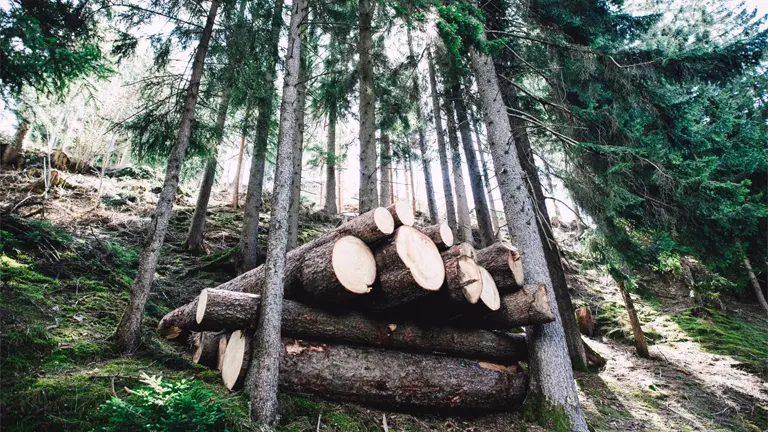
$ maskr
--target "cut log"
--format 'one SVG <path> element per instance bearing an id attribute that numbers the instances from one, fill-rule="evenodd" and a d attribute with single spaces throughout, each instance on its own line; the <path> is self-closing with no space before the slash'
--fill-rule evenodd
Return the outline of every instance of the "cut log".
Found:
<path id="1" fill-rule="evenodd" d="M 357 238 L 352 236 L 345 236 L 333 243 L 328 243 L 314 250 L 306 256 L 302 267 L 301 282 L 304 291 L 310 293 L 321 302 L 335 302 L 348 300 L 352 297 L 369 292 L 376 278 L 376 264 L 373 254 L 367 245 Z"/>
<path id="2" fill-rule="evenodd" d="M 410 204 L 405 201 L 399 201 L 387 207 L 387 209 L 393 218 L 396 226 L 412 226 L 415 222 L 415 216 L 414 211 Z"/>
<path id="3" fill-rule="evenodd" d="M 443 223 L 422 228 L 420 228 L 420 231 L 429 237 L 434 242 L 440 252 L 447 250 L 454 245 L 454 236 L 452 231 L 447 222 L 443 222 Z"/>
<path id="4" fill-rule="evenodd" d="M 256 294 L 228 291 L 219 289 L 210 288 L 202 290 L 197 300 L 195 318 L 196 330 L 207 331 L 216 331 L 231 328 L 228 323 L 237 322 L 247 322 L 257 311 L 261 299 L 261 295 Z M 239 326 L 235 328 L 246 328 Z"/>
<path id="5" fill-rule="evenodd" d="M 242 386 L 248 369 L 248 365 L 251 353 L 251 344 L 250 337 L 246 335 L 242 330 L 236 330 L 229 338 L 223 358 L 221 368 L 222 379 L 225 386 L 231 390 L 239 390 Z"/>
<path id="6" fill-rule="evenodd" d="M 494 280 L 493 279 L 491 274 L 482 266 L 478 266 L 482 275 L 482 291 L 480 297 L 480 303 L 492 311 L 498 311 L 501 305 L 500 296 Z"/>
<path id="7" fill-rule="evenodd" d="M 473 246 L 469 243 L 464 242 L 456 245 L 441 253 L 443 259 L 448 259 L 454 257 L 465 256 L 470 258 L 475 259 L 476 252 Z"/>
<path id="8" fill-rule="evenodd" d="M 224 336 L 219 339 L 218 353 L 217 364 L 216 370 L 221 371 L 224 362 L 224 358 L 228 344 L 228 341 L 231 336 L 232 335 L 226 332 Z"/>
<path id="9" fill-rule="evenodd" d="M 385 408 L 418 409 L 433 411 L 463 410 L 484 411 L 509 411 L 519 407 L 527 393 L 527 376 L 521 373 L 512 373 L 516 368 L 464 359 L 353 347 L 341 345 L 311 344 L 290 339 L 283 339 L 284 351 L 281 357 L 279 377 L 281 391 L 297 394 L 313 395 L 336 401 L 351 402 Z"/>
<path id="10" fill-rule="evenodd" d="M 484 316 L 478 318 L 478 327 L 489 329 L 500 329 L 507 330 L 516 327 L 552 322 L 556 319 L 549 305 L 549 299 L 545 284 L 526 284 L 522 289 L 512 294 L 505 295 L 501 299 L 499 310 L 485 313 Z"/>
<path id="11" fill-rule="evenodd" d="M 388 210 L 383 207 L 378 207 L 353 219 L 337 228 L 322 235 L 310 242 L 304 244 L 290 251 L 286 256 L 284 280 L 285 288 L 285 298 L 301 298 L 300 281 L 305 258 L 315 250 L 328 243 L 333 243 L 346 236 L 355 236 L 367 244 L 376 242 L 390 236 L 394 231 L 397 225 Z M 261 293 L 265 278 L 265 266 L 262 265 L 217 287 L 222 290 L 239 291 L 254 293 Z M 328 255 L 329 261 L 332 255 Z"/>
<path id="12" fill-rule="evenodd" d="M 164 316 L 158 324 L 157 328 L 160 336 L 166 339 L 185 343 L 190 339 L 192 331 L 196 330 L 195 316 L 197 308 L 197 299 L 188 304 L 174 310 Z"/>
<path id="13" fill-rule="evenodd" d="M 520 254 L 516 248 L 507 242 L 497 242 L 492 245 L 478 251 L 475 258 L 478 264 L 488 270 L 496 283 L 498 291 L 502 294 L 507 294 L 518 290 L 524 286 L 524 273 Z"/>
<path id="14" fill-rule="evenodd" d="M 379 274 L 373 291 L 368 302 L 366 297 L 366 304 L 376 309 L 388 308 L 403 304 L 426 295 L 430 292 L 439 290 L 445 279 L 445 270 L 441 256 L 435 245 L 427 236 L 410 226 L 402 226 L 396 230 L 395 234 L 391 241 L 374 249 L 374 256 Z"/>
<path id="15" fill-rule="evenodd" d="M 479 266 L 470 258 L 465 256 L 455 257 L 444 262 L 445 272 L 445 280 L 443 289 L 451 302 L 461 305 L 472 304 L 476 304 L 480 298 L 483 290 L 483 276 Z"/>
<path id="16" fill-rule="evenodd" d="M 225 343 L 228 335 L 224 332 L 196 332 L 192 337 L 192 344 L 193 348 L 192 355 L 192 362 L 217 370 L 221 362 L 219 354 L 220 341 L 224 339 Z"/>

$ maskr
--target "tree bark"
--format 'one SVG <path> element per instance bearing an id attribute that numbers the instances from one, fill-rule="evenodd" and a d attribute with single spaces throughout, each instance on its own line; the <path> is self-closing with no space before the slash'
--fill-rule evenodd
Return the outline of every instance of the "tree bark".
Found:
<path id="1" fill-rule="evenodd" d="M 326 163 L 326 182 L 325 186 L 326 192 L 326 197 L 324 209 L 330 214 L 336 214 L 340 209 L 337 208 L 336 186 L 336 127 L 337 117 L 335 108 L 331 107 L 328 116 L 328 129 Z"/>
<path id="2" fill-rule="evenodd" d="M 650 359 L 651 357 L 647 345 L 646 340 L 639 321 L 633 302 L 628 291 L 627 291 L 623 280 L 619 279 L 617 283 L 621 292 L 625 305 L 632 330 L 635 344 L 636 351 L 639 357 Z"/>
<path id="3" fill-rule="evenodd" d="M 289 251 L 295 248 L 298 242 L 298 226 L 299 214 L 301 210 L 301 190 L 303 159 L 303 146 L 305 127 L 306 87 L 305 81 L 307 77 L 309 66 L 305 57 L 302 55 L 299 80 L 297 86 L 297 110 L 296 117 L 297 129 L 293 152 L 293 165 L 291 185 L 292 189 L 288 220 L 288 237 L 287 250 Z"/>
<path id="4" fill-rule="evenodd" d="M 410 195 L 411 199 L 411 205 L 415 212 L 418 209 L 417 205 L 415 186 L 414 173 L 412 164 L 411 155 L 408 155 L 407 166 L 409 178 Z"/>
<path id="5" fill-rule="evenodd" d="M 190 82 L 185 99 L 178 135 L 170 154 L 162 191 L 159 197 L 154 217 L 151 221 L 135 279 L 130 291 L 128 305 L 118 325 L 116 336 L 116 345 L 120 353 L 129 354 L 135 351 L 140 342 L 140 331 L 144 309 L 150 291 L 162 246 L 172 213 L 182 164 L 191 133 L 203 70 L 204 62 L 218 9 L 220 4 L 218 0 L 213 0 L 211 4 L 205 25 L 194 58 Z"/>
<path id="6" fill-rule="evenodd" d="M 189 340 L 192 331 L 198 331 L 195 319 L 196 316 L 198 297 L 195 300 L 172 311 L 165 315 L 160 321 L 157 328 L 159 335 L 164 338 L 170 340 L 177 341 L 183 344 Z"/>
<path id="7" fill-rule="evenodd" d="M 448 250 L 454 243 L 454 237 L 451 229 L 446 222 L 418 229 L 430 238 L 441 252 Z"/>
<path id="8" fill-rule="evenodd" d="M 380 160 L 381 158 L 379 197 L 380 205 L 387 207 L 394 203 L 392 199 L 392 195 L 391 184 L 392 180 L 391 175 L 391 159 L 392 159 L 390 139 L 388 133 L 381 129 L 380 136 L 381 145 L 380 148 Z"/>
<path id="9" fill-rule="evenodd" d="M 421 98 L 418 70 L 418 63 L 414 64 L 413 82 L 413 91 L 412 96 L 415 103 L 416 119 L 418 127 L 419 147 L 426 191 L 430 223 L 436 224 L 439 219 L 435 197 L 434 187 L 432 179 L 431 169 L 425 133 L 423 115 L 420 102 Z M 406 26 L 408 49 L 410 58 L 417 63 L 417 58 L 414 53 L 411 26 L 410 21 Z"/>
<path id="10" fill-rule="evenodd" d="M 219 370 L 221 361 L 220 358 L 220 342 L 222 338 L 228 338 L 228 334 L 224 332 L 199 332 L 192 336 L 191 344 L 193 348 L 192 361 L 215 370 Z"/>
<path id="11" fill-rule="evenodd" d="M 393 219 L 395 225 L 399 226 L 404 225 L 409 226 L 413 226 L 415 222 L 415 217 L 413 208 L 408 205 L 408 203 L 401 201 L 399 201 L 387 207 L 387 211 L 389 212 Z"/>
<path id="12" fill-rule="evenodd" d="M 487 204 L 480 171 L 472 140 L 472 136 L 467 112 L 467 108 L 463 98 L 460 85 L 458 84 L 452 88 L 452 97 L 458 124 L 460 134 L 469 174 L 470 184 L 472 190 L 479 233 L 480 233 L 480 245 L 483 247 L 491 245 L 494 241 L 494 232 Z"/>
<path id="13" fill-rule="evenodd" d="M 239 208 L 239 188 L 241 180 L 241 172 L 242 164 L 244 156 L 246 140 L 246 135 L 244 130 L 241 136 L 241 138 L 237 161 L 234 180 L 233 185 L 231 203 L 232 208 Z M 246 114 L 246 119 L 248 118 L 248 114 Z"/>
<path id="14" fill-rule="evenodd" d="M 252 362 L 246 378 L 246 387 L 250 394 L 250 407 L 252 420 L 259 422 L 272 430 L 277 422 L 278 414 L 277 401 L 280 333 L 285 270 L 286 252 L 288 240 L 286 223 L 290 204 L 293 161 L 293 151 L 297 137 L 298 86 L 300 73 L 301 53 L 300 30 L 308 8 L 306 0 L 294 0 L 292 7 L 290 27 L 288 36 L 278 138 L 278 152 L 276 160 L 276 170 L 272 201 L 264 287 L 261 311 L 257 325 L 252 350 Z"/>
<path id="15" fill-rule="evenodd" d="M 501 239 L 500 232 L 500 226 L 495 201 L 493 197 L 489 174 L 487 165 L 481 143 L 477 126 L 475 126 L 475 132 L 477 144 L 477 150 L 481 163 L 484 184 L 487 196 L 494 233 L 495 237 L 500 240 Z"/>
<path id="16" fill-rule="evenodd" d="M 280 390 L 290 393 L 311 394 L 333 400 L 351 402 L 387 408 L 424 409 L 443 411 L 463 410 L 484 411 L 505 411 L 518 407 L 525 398 L 527 381 L 524 374 L 516 372 L 516 368 L 464 359 L 339 345 L 313 344 L 283 338 L 281 349 L 280 370 Z"/>
<path id="17" fill-rule="evenodd" d="M 258 238 L 259 224 L 262 202 L 262 194 L 265 166 L 265 160 L 269 137 L 270 123 L 272 115 L 275 86 L 276 67 L 278 60 L 278 49 L 281 29 L 283 25 L 282 13 L 285 0 L 276 0 L 271 22 L 266 73 L 263 79 L 265 93 L 259 100 L 259 106 L 251 165 L 243 219 L 243 226 L 239 242 L 238 273 L 242 274 L 256 267 L 258 260 Z"/>
<path id="18" fill-rule="evenodd" d="M 442 125 L 442 116 L 438 94 L 434 63 L 431 49 L 428 50 L 429 72 L 429 76 L 433 109 L 433 113 L 437 138 L 438 149 L 438 153 L 441 169 L 442 183 L 445 200 L 447 219 L 448 224 L 454 233 L 458 233 L 458 226 L 456 216 L 456 211 L 450 176 L 445 140 L 445 132 Z"/>
<path id="19" fill-rule="evenodd" d="M 306 255 L 302 267 L 301 284 L 305 291 L 323 303 L 335 303 L 351 300 L 361 294 L 368 294 L 376 278 L 377 272 L 375 260 L 373 254 L 366 244 L 356 237 L 350 236 L 345 236 L 333 243 L 328 243 L 315 249 L 310 253 Z"/>
<path id="20" fill-rule="evenodd" d="M 194 324 L 186 322 L 193 330 L 207 332 L 214 331 L 253 328 L 260 313 L 261 295 L 249 293 L 230 291 L 212 288 L 202 290 L 194 304 Z M 189 320 L 189 313 L 185 312 L 185 319 Z M 186 306 L 179 309 L 189 310 Z"/>
<path id="21" fill-rule="evenodd" d="M 212 190 L 215 180 L 216 172 L 218 165 L 216 154 L 220 145 L 224 138 L 224 131 L 229 103 L 230 88 L 227 86 L 222 93 L 217 114 L 216 126 L 216 130 L 219 135 L 218 142 L 211 150 L 212 154 L 206 162 L 205 170 L 192 219 L 185 246 L 190 251 L 198 252 L 202 250 L 203 246 L 207 210 Z"/>
<path id="22" fill-rule="evenodd" d="M 755 293 L 757 299 L 760 304 L 767 313 L 768 311 L 768 302 L 766 302 L 766 299 L 762 292 L 759 282 L 754 272 L 749 258 L 744 257 L 744 265 L 748 272 L 751 284 Z"/>
<path id="23" fill-rule="evenodd" d="M 547 264 L 540 234 L 532 221 L 536 220 L 532 197 L 526 183 L 526 177 L 519 160 L 507 114 L 506 107 L 501 97 L 495 68 L 491 57 L 472 48 L 470 52 L 472 69 L 476 77 L 484 118 L 488 132 L 488 139 L 502 196 L 506 219 L 513 242 L 523 250 L 522 260 L 526 273 L 526 282 L 542 282 L 547 288 L 551 306 L 556 319 L 551 323 L 529 326 L 526 330 L 529 348 L 531 371 L 531 392 L 556 407 L 562 408 L 569 418 L 571 431 L 586 432 L 588 428 L 579 402 L 568 353 L 563 326 Z"/>
<path id="24" fill-rule="evenodd" d="M 476 261 L 490 272 L 498 288 L 500 293 L 505 294 L 516 291 L 523 287 L 525 279 L 521 256 L 517 249 L 507 242 L 498 242 L 488 247 L 480 250 L 476 251 Z"/>
<path id="25" fill-rule="evenodd" d="M 358 43 L 359 65 L 359 80 L 360 96 L 359 107 L 360 127 L 359 131 L 360 151 L 360 177 L 358 199 L 359 197 L 359 212 L 364 213 L 378 206 L 377 181 L 376 177 L 377 165 L 375 131 L 376 131 L 375 114 L 374 72 L 371 55 L 372 47 L 372 21 L 376 2 L 372 0 L 359 0 L 358 6 L 359 14 L 359 39 Z"/>
<path id="26" fill-rule="evenodd" d="M 457 130 L 453 106 L 448 99 L 445 104 L 445 108 L 447 116 L 448 139 L 451 151 L 452 169 L 457 209 L 457 219 L 458 229 L 456 233 L 459 240 L 466 243 L 474 244 L 474 240 L 471 227 L 471 221 L 469 211 L 463 174 L 461 155 L 457 135 Z"/>

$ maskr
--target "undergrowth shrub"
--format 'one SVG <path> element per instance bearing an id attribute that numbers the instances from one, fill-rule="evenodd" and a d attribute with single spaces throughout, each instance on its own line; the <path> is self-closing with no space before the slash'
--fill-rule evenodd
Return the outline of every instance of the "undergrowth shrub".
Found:
<path id="1" fill-rule="evenodd" d="M 170 381 L 154 376 L 150 377 L 142 373 L 142 382 L 146 385 L 131 391 L 130 401 L 115 397 L 99 408 L 110 416 L 108 426 L 103 427 L 101 431 L 114 432 L 140 430 L 152 432 L 170 432 L 221 431 L 226 430 L 224 419 L 224 407 L 214 391 L 207 389 L 197 382 L 185 379 Z"/>

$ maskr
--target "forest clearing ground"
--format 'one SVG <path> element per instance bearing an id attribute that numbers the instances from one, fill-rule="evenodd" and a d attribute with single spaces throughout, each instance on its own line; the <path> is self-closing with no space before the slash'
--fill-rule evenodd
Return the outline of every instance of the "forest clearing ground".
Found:
<path id="1" fill-rule="evenodd" d="M 248 430 L 245 398 L 226 392 L 217 373 L 192 364 L 187 353 L 154 337 L 154 325 L 165 312 L 190 300 L 202 289 L 225 281 L 232 276 L 226 261 L 227 251 L 237 243 L 242 215 L 223 204 L 229 199 L 224 193 L 216 195 L 209 213 L 207 244 L 211 255 L 196 256 L 181 249 L 192 210 L 188 198 L 182 197 L 177 205 L 147 311 L 142 349 L 132 359 L 116 356 L 109 340 L 127 298 L 127 293 L 156 195 L 152 192 L 153 180 L 104 178 L 105 203 L 115 197 L 124 199 L 122 205 L 94 207 L 98 176 L 65 174 L 68 186 L 53 190 L 45 208 L 52 225 L 32 221 L 26 233 L 15 232 L 9 223 L 0 229 L 0 250 L 0 317 L 3 325 L 0 362 L 2 391 L 0 395 L 4 430 L 85 430 L 98 427 L 106 418 L 97 408 L 112 396 L 131 397 L 124 389 L 138 386 L 140 371 L 173 379 L 190 376 L 216 391 L 228 410 L 230 430 Z M 768 325 L 758 309 L 726 300 L 727 312 L 713 310 L 697 318 L 679 302 L 633 294 L 643 327 L 654 343 L 650 348 L 653 360 L 642 360 L 633 353 L 620 295 L 612 279 L 595 270 L 578 270 L 569 275 L 576 304 L 590 304 L 605 336 L 587 339 L 589 344 L 609 361 L 598 373 L 577 373 L 577 380 L 589 423 L 598 431 L 734 430 L 755 431 L 768 429 L 768 384 L 760 378 L 760 360 L 768 359 Z M 469 431 L 542 430 L 516 413 L 462 418 L 393 413 L 299 397 L 282 396 L 282 431 L 315 430 L 319 418 L 322 431 L 382 431 L 382 418 L 385 414 L 390 430 L 433 431 Z M 20 202 L 40 176 L 29 170 L 0 172 L 0 207 Z M 301 214 L 300 236 L 305 240 L 334 225 L 339 220 L 311 216 L 308 209 Z M 22 209 L 22 215 L 40 208 L 35 206 Z M 269 215 L 262 214 L 263 235 Z"/>

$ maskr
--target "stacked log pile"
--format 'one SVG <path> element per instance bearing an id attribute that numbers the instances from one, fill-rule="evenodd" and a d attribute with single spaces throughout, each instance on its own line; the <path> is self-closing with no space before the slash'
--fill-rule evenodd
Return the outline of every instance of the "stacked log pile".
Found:
<path id="1" fill-rule="evenodd" d="M 415 228 L 413 211 L 406 203 L 398 203 L 386 208 L 376 208 L 289 252 L 286 257 L 285 292 L 282 320 L 284 351 L 281 359 L 280 384 L 283 391 L 395 408 L 498 410 L 514 408 L 526 397 L 526 378 L 516 364 L 527 359 L 525 336 L 508 332 L 515 327 L 554 321 L 545 286 L 538 284 L 524 285 L 519 251 L 507 243 L 498 243 L 478 251 L 466 243 L 454 245 L 453 234 L 447 224 Z M 257 321 L 265 273 L 264 265 L 217 287 L 206 289 L 192 302 L 167 314 L 157 326 L 161 336 L 193 346 L 193 361 L 221 371 L 225 386 L 236 391 L 242 385 L 250 358 L 250 339 Z"/>

